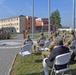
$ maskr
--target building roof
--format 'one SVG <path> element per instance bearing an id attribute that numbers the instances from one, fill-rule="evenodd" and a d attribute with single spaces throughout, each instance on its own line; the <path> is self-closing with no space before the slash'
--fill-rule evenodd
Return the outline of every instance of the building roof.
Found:
<path id="1" fill-rule="evenodd" d="M 22 17 L 26 17 L 24 15 L 21 15 L 12 17 L 8 18 L 2 19 L 0 21 L 3 20 L 15 18 Z"/>

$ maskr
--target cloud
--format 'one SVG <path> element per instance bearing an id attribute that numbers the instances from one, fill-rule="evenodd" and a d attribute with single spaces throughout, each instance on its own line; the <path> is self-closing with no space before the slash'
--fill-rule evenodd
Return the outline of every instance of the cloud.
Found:
<path id="1" fill-rule="evenodd" d="M 5 9 L 7 10 L 7 12 L 13 15 L 15 15 L 15 14 L 9 7 L 4 4 L 5 0 L 0 0 L 0 6 Z"/>

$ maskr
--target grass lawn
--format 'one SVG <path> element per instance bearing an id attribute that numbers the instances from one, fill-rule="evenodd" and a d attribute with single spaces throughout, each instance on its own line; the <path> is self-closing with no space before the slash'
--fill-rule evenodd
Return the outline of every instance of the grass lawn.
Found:
<path id="1" fill-rule="evenodd" d="M 14 64 L 11 72 L 10 75 L 43 75 L 43 69 L 42 62 L 41 53 L 39 52 L 35 52 L 37 53 L 34 53 L 31 55 L 26 56 L 22 57 L 21 55 L 17 55 L 17 57 Z M 72 75 L 76 75 L 76 64 L 75 63 L 71 65 L 71 67 Z M 69 74 L 64 74 L 67 75 Z"/>
<path id="2" fill-rule="evenodd" d="M 39 38 L 40 37 L 40 33 L 34 33 L 34 38 Z M 48 32 L 44 32 L 44 35 L 47 39 L 48 37 Z M 30 35 L 32 38 L 32 33 Z M 50 36 L 49 35 L 49 37 L 50 37 Z"/>
<path id="3" fill-rule="evenodd" d="M 10 34 L 10 38 L 13 38 L 18 35 L 16 34 Z"/>
<path id="4" fill-rule="evenodd" d="M 42 64 L 41 53 L 39 51 L 38 53 L 34 53 L 31 55 L 26 56 L 22 57 L 21 55 L 18 55 L 13 66 L 12 70 L 10 75 L 43 75 L 43 68 Z M 24 60 L 24 61 L 23 62 L 23 60 Z"/>

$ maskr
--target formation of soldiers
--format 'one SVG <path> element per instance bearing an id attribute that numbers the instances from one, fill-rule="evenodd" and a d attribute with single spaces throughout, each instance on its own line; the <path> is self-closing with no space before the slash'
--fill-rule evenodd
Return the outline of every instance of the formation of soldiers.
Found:
<path id="1" fill-rule="evenodd" d="M 72 42 L 73 41 L 76 39 L 75 36 L 73 29 L 72 32 L 71 30 L 67 36 L 66 33 L 67 32 L 62 31 L 59 35 L 59 32 L 51 32 L 50 37 L 48 40 L 49 42 L 51 39 L 51 42 L 49 46 L 47 51 L 43 51 L 42 53 L 42 57 L 43 59 L 48 56 L 55 46 L 56 40 L 59 39 L 63 40 L 63 45 L 69 48 L 70 48 L 70 45 Z M 43 36 L 41 37 L 41 35 L 40 38 L 37 40 L 40 41 L 41 39 L 45 39 L 43 38 L 42 37 L 45 37 Z M 68 38 L 68 36 L 69 36 L 69 37 Z"/>
<path id="2" fill-rule="evenodd" d="M 63 31 L 60 33 L 58 31 L 57 32 L 52 32 L 50 33 L 50 36 L 49 38 L 48 41 L 50 41 L 51 42 L 49 46 L 49 48 L 48 51 L 46 51 L 47 53 L 45 53 L 46 54 L 52 51 L 51 51 L 54 47 L 55 46 L 56 40 L 58 38 L 63 40 L 63 44 L 64 44 L 64 46 L 66 46 L 69 47 L 72 41 L 74 41 L 76 38 L 73 30 L 70 31 L 69 34 L 66 34 L 66 32 Z M 40 37 L 37 39 L 37 44 L 39 44 L 40 41 L 41 39 L 45 39 L 46 40 L 46 38 L 44 37 L 44 33 L 43 32 L 40 33 Z M 26 41 L 24 41 L 24 45 L 27 40 L 31 40 L 29 36 L 27 37 Z M 68 36 L 69 36 L 69 37 Z M 44 53 L 43 54 L 44 54 Z"/>
<path id="3" fill-rule="evenodd" d="M 58 32 L 52 32 L 50 33 L 48 41 L 50 42 L 50 44 L 47 51 L 42 51 L 42 57 L 43 59 L 49 56 L 50 52 L 55 48 L 56 41 L 59 39 L 61 39 L 63 41 L 63 45 L 69 48 L 70 49 L 74 49 L 69 45 L 75 40 L 76 40 L 75 34 L 73 30 L 71 30 L 68 34 L 65 32 L 64 31 L 60 32 L 56 31 Z M 39 44 L 40 40 L 44 39 L 45 41 L 46 39 L 43 32 L 42 33 L 41 31 L 40 36 L 37 40 L 37 43 L 33 43 L 32 46 L 33 44 L 33 51 L 35 51 L 39 50 L 39 48 L 37 49 L 38 46 L 43 46 L 43 44 L 41 45 Z M 26 41 L 32 41 L 29 34 L 27 34 L 27 38 L 25 40 L 23 44 L 26 44 Z M 74 52 L 74 58 L 76 56 L 76 52 Z M 75 58 L 71 59 L 74 60 L 74 59 Z"/>
<path id="4" fill-rule="evenodd" d="M 5 31 L 1 30 L 3 31 L 0 31 L 0 39 L 10 39 L 10 35 L 9 32 Z"/>

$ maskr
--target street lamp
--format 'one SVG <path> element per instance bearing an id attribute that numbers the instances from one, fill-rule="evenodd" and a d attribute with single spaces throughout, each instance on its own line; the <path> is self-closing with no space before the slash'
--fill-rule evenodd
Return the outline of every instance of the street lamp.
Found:
<path id="1" fill-rule="evenodd" d="M 32 0 L 32 38 L 34 38 L 34 0 Z"/>
<path id="2" fill-rule="evenodd" d="M 48 0 L 48 38 L 50 34 L 50 0 Z"/>
<path id="3" fill-rule="evenodd" d="M 73 12 L 72 16 L 73 18 L 72 19 L 72 24 L 74 32 L 75 30 L 75 0 L 73 0 Z"/>

